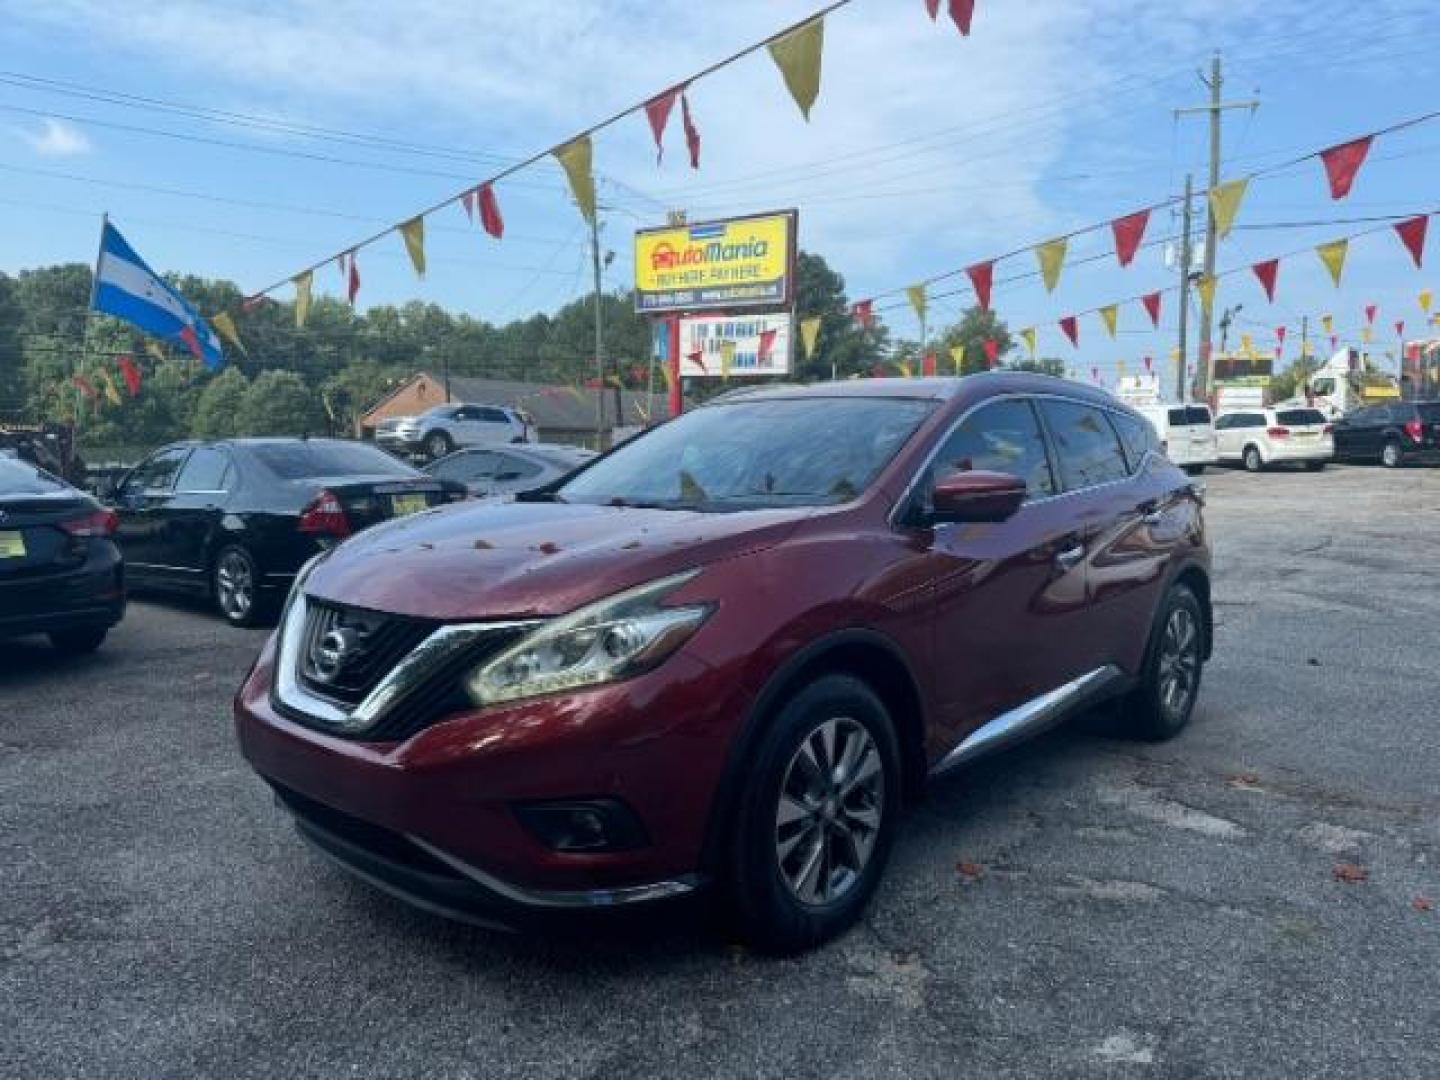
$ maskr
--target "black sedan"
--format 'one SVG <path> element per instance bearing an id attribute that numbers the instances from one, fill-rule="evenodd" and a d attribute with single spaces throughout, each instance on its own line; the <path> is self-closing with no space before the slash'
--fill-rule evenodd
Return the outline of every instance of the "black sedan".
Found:
<path id="1" fill-rule="evenodd" d="M 267 617 L 307 558 L 371 524 L 465 498 L 462 485 L 431 478 L 368 444 L 338 440 L 269 438 L 179 443 L 158 450 L 124 476 L 112 493 L 119 520 L 118 540 L 135 586 L 186 591 L 211 598 L 223 617 L 234 626 L 254 625 Z"/>
<path id="2" fill-rule="evenodd" d="M 1344 417 L 1333 426 L 1336 459 L 1344 461 L 1378 461 L 1386 467 L 1394 468 L 1409 463 L 1440 464 L 1440 401 L 1403 401 L 1365 407 Z"/>
<path id="3" fill-rule="evenodd" d="M 473 498 L 505 499 L 543 487 L 594 459 L 597 455 L 588 449 L 556 444 L 508 445 L 502 448 L 476 448 L 457 451 L 428 464 L 424 470 L 434 477 L 463 483 Z"/>
<path id="4" fill-rule="evenodd" d="M 125 611 L 125 579 L 121 556 L 111 538 L 116 526 L 115 515 L 87 495 L 49 473 L 13 456 L 0 455 L 0 639 L 39 633 L 47 634 L 55 648 L 68 653 L 87 653 L 99 647 L 110 628 L 120 621 Z"/>

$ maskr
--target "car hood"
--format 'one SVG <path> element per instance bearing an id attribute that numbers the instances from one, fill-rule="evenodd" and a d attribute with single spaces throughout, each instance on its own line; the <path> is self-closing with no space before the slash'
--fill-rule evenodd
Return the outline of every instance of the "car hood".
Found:
<path id="1" fill-rule="evenodd" d="M 394 520 L 347 541 L 313 570 L 304 587 L 308 595 L 342 604 L 426 618 L 456 620 L 560 614 L 607 595 L 696 566 L 763 550 L 785 538 L 811 510 L 758 510 L 722 514 L 553 503 L 484 504 L 472 502 Z"/>

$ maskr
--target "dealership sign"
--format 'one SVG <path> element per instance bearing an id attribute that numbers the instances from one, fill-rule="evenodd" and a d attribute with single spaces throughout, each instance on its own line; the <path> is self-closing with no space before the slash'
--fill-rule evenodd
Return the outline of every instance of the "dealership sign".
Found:
<path id="1" fill-rule="evenodd" d="M 680 319 L 680 359 L 679 372 L 682 378 L 705 377 L 744 377 L 788 375 L 791 369 L 792 321 L 788 314 L 751 314 L 731 316 L 703 316 Z M 726 353 L 730 353 L 727 373 Z"/>
<path id="2" fill-rule="evenodd" d="M 790 306 L 793 297 L 796 230 L 795 210 L 640 231 L 635 234 L 635 310 L 645 313 Z"/>

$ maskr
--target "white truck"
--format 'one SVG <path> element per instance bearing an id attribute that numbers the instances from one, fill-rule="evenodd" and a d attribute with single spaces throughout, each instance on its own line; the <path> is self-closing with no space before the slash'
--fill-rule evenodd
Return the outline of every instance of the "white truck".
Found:
<path id="1" fill-rule="evenodd" d="M 1317 408 L 1330 419 L 1337 419 L 1363 406 L 1400 400 L 1401 396 L 1399 383 L 1395 376 L 1369 369 L 1362 354 L 1354 348 L 1347 347 L 1339 350 L 1323 365 L 1307 377 L 1302 393 L 1285 401 L 1275 403 L 1274 408 Z"/>

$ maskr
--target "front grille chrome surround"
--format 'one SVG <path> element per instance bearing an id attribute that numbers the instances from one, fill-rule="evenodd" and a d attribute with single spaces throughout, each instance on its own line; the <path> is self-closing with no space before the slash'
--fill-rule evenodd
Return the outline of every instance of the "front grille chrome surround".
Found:
<path id="1" fill-rule="evenodd" d="M 282 712 L 300 722 L 341 736 L 379 740 L 404 738 L 441 718 L 463 673 L 471 666 L 514 642 L 544 621 L 539 619 L 439 624 L 374 682 L 359 702 L 352 705 L 311 691 L 305 673 L 312 610 L 326 602 L 309 600 L 298 587 L 290 600 L 280 626 L 273 699 Z"/>

